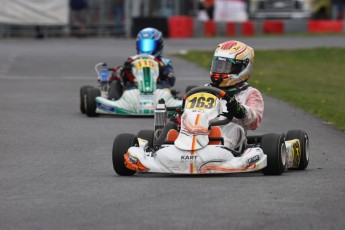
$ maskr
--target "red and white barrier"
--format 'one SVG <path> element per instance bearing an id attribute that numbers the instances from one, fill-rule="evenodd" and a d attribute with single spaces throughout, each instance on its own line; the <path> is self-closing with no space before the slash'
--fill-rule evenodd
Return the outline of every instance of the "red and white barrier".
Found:
<path id="1" fill-rule="evenodd" d="M 345 32 L 345 22 L 338 20 L 292 20 L 266 20 L 258 21 L 234 22 L 223 22 L 207 21 L 203 22 L 199 21 L 195 21 L 193 17 L 183 16 L 174 16 L 169 19 L 169 37 L 172 38 L 207 37 L 222 36 L 254 36 L 257 34 L 278 34 L 301 33 L 338 33 Z"/>

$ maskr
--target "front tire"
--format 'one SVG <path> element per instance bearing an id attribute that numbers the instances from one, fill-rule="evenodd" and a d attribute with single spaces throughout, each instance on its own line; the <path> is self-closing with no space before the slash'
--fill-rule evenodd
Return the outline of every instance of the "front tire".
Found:
<path id="1" fill-rule="evenodd" d="M 289 140 L 298 139 L 300 142 L 301 153 L 301 157 L 299 165 L 297 168 L 298 170 L 302 170 L 306 169 L 309 163 L 309 139 L 307 133 L 301 130 L 291 130 L 287 132 L 286 136 L 286 140 Z"/>
<path id="2" fill-rule="evenodd" d="M 86 92 L 86 106 L 85 111 L 88 117 L 95 117 L 99 115 L 96 112 L 96 106 L 97 108 L 96 101 L 96 97 L 101 96 L 101 93 L 99 89 L 95 88 L 88 88 Z"/>
<path id="3" fill-rule="evenodd" d="M 125 165 L 124 160 L 124 154 L 126 154 L 129 148 L 133 146 L 139 146 L 138 141 L 136 136 L 132 134 L 119 134 L 115 139 L 113 145 L 112 153 L 112 157 L 113 167 L 116 173 L 121 176 L 130 176 L 135 175 L 136 171 L 128 169 Z"/>
<path id="4" fill-rule="evenodd" d="M 81 113 L 85 114 L 86 110 L 85 112 L 85 98 L 87 89 L 92 88 L 93 88 L 93 86 L 87 85 L 86 86 L 82 86 L 80 89 L 80 109 Z"/>
<path id="5" fill-rule="evenodd" d="M 267 156 L 267 167 L 262 170 L 264 175 L 281 175 L 284 171 L 286 167 L 286 156 L 285 135 L 283 134 L 278 134 L 273 133 L 269 134 L 262 135 L 260 147 Z"/>

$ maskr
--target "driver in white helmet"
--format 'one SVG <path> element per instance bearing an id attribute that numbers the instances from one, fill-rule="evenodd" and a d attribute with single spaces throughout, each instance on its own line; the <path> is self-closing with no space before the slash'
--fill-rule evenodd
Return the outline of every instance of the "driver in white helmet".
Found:
<path id="1" fill-rule="evenodd" d="M 234 98 L 229 102 L 221 101 L 224 113 L 231 122 L 223 127 L 222 130 L 225 146 L 231 149 L 240 149 L 245 139 L 247 130 L 255 130 L 261 123 L 264 111 L 264 102 L 261 94 L 257 89 L 250 86 L 247 82 L 250 77 L 254 61 L 254 49 L 241 42 L 232 40 L 219 44 L 217 47 L 214 54 L 211 66 L 210 75 L 212 81 L 211 85 L 223 90 Z"/>

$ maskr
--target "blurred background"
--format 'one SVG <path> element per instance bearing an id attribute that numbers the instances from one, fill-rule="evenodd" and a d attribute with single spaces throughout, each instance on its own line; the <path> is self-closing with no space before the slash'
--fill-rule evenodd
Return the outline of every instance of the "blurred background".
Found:
<path id="1" fill-rule="evenodd" d="M 344 140 L 345 122 L 345 71 L 345 42 L 344 0 L 178 0 L 0 0 L 0 214 L 0 229 L 166 229 L 270 229 L 274 230 L 307 229 L 343 229 L 345 224 Z M 164 32 L 164 54 L 172 61 L 177 78 L 175 88 L 183 94 L 187 85 L 203 85 L 210 82 L 209 68 L 215 46 L 226 39 L 236 38 L 255 48 L 255 65 L 250 84 L 264 93 L 265 113 L 263 123 L 256 133 L 281 133 L 291 129 L 305 129 L 309 135 L 311 150 L 310 166 L 305 172 L 291 171 L 280 177 L 263 177 L 256 173 L 225 176 L 193 177 L 181 176 L 139 175 L 132 178 L 117 177 L 114 173 L 111 158 L 112 146 L 115 136 L 121 133 L 137 133 L 139 129 L 151 129 L 154 123 L 152 118 L 102 116 L 92 119 L 80 113 L 80 87 L 84 85 L 98 86 L 94 64 L 105 61 L 110 66 L 119 66 L 136 51 L 134 37 L 139 29 L 148 26 L 156 27 Z M 276 36 L 290 33 L 302 33 L 295 36 Z M 310 36 L 309 33 L 323 33 L 319 36 Z"/>
<path id="2" fill-rule="evenodd" d="M 142 27 L 151 26 L 160 29 L 166 37 L 170 36 L 171 22 L 176 26 L 171 29 L 181 26 L 175 23 L 187 23 L 192 20 L 193 25 L 188 28 L 195 31 L 188 36 L 195 36 L 199 23 L 212 22 L 219 27 L 219 23 L 225 23 L 232 22 L 236 23 L 253 22 L 260 22 L 264 20 L 304 21 L 311 20 L 344 20 L 344 0 L 157 0 L 50 0 L 0 0 L 0 37 L 34 37 L 38 38 L 70 36 L 82 37 L 99 36 L 133 37 Z"/>

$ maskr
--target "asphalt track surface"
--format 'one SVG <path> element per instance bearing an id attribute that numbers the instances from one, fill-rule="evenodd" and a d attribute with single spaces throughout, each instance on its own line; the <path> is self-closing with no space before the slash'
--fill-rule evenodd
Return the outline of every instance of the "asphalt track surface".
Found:
<path id="1" fill-rule="evenodd" d="M 309 167 L 304 171 L 289 171 L 281 176 L 264 176 L 260 173 L 201 176 L 184 176 L 152 174 L 139 174 L 133 177 L 118 177 L 113 171 L 111 159 L 112 144 L 115 136 L 121 133 L 137 133 L 138 129 L 151 129 L 154 121 L 149 118 L 126 118 L 103 116 L 96 118 L 89 118 L 79 112 L 79 88 L 83 85 L 96 85 L 96 76 L 93 69 L 95 63 L 105 61 L 111 65 L 122 64 L 123 60 L 134 52 L 134 40 L 117 39 L 56 39 L 41 40 L 20 39 L 16 40 L 0 40 L 0 225 L 0 229 L 282 229 L 343 229 L 345 224 L 345 175 L 344 146 L 345 134 L 319 119 L 281 101 L 265 96 L 265 120 L 256 133 L 278 132 L 283 133 L 290 129 L 303 129 L 309 134 L 311 151 Z M 327 46 L 345 47 L 345 36 L 323 36 L 319 37 L 269 38 L 251 38 L 241 39 L 257 49 L 293 48 Z M 208 83 L 208 72 L 191 63 L 172 57 L 177 77 L 177 89 L 183 92 L 186 85 Z M 179 50 L 196 49 L 213 49 L 222 39 L 166 40 L 166 53 Z"/>

